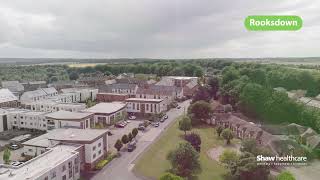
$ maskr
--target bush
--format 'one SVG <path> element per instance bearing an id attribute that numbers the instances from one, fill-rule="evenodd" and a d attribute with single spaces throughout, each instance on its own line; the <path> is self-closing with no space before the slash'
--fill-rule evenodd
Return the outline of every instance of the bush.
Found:
<path id="1" fill-rule="evenodd" d="M 195 133 L 190 133 L 192 134 L 189 134 L 185 136 L 185 140 L 189 142 L 194 148 L 196 151 L 200 152 L 201 146 L 200 148 L 201 143 L 201 139 L 200 135 L 199 135 Z"/>
<path id="2" fill-rule="evenodd" d="M 109 161 L 107 159 L 103 159 L 101 160 L 96 164 L 95 169 L 97 170 L 101 170 Z"/>

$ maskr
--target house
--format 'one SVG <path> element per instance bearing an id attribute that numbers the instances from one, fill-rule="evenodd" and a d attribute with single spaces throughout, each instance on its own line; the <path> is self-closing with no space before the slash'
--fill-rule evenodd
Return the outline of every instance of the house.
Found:
<path id="1" fill-rule="evenodd" d="M 313 149 L 320 149 L 320 135 L 316 134 L 318 135 L 313 135 L 306 138 L 306 145 Z"/>
<path id="2" fill-rule="evenodd" d="M 195 94 L 199 87 L 198 83 L 198 79 L 191 79 L 190 82 L 189 82 L 183 86 L 183 90 L 184 94 L 183 95 L 187 97 L 191 97 Z"/>
<path id="3" fill-rule="evenodd" d="M 47 86 L 46 81 L 30 81 L 28 82 L 23 82 L 22 84 L 24 87 L 24 91 L 32 91 L 36 90 L 40 88 L 46 88 Z"/>
<path id="4" fill-rule="evenodd" d="M 155 99 L 162 99 L 164 104 L 168 107 L 175 99 L 178 99 L 183 97 L 183 89 L 178 87 L 173 86 L 157 85 L 150 85 L 150 86 L 146 88 L 142 87 L 139 87 L 136 94 L 136 98 Z"/>
<path id="5" fill-rule="evenodd" d="M 137 92 L 138 86 L 136 84 L 122 83 L 115 83 L 117 84 L 105 85 L 99 87 L 99 92 L 108 93 L 128 94 L 131 97 L 135 97 L 135 96 Z"/>
<path id="6" fill-rule="evenodd" d="M 117 83 L 122 84 L 134 84 L 138 86 L 139 87 L 144 87 L 148 85 L 147 80 L 140 79 L 136 78 L 129 77 L 127 78 L 122 78 L 118 79 L 120 78 L 115 79 Z"/>
<path id="7" fill-rule="evenodd" d="M 127 112 L 130 114 L 139 115 L 137 116 L 142 116 L 154 114 L 158 114 L 167 110 L 166 104 L 163 103 L 163 99 L 156 99 L 138 98 L 128 98 L 130 99 L 126 99 L 127 105 Z"/>
<path id="8" fill-rule="evenodd" d="M 105 81 L 109 80 L 109 77 L 104 75 L 103 73 L 93 73 L 91 74 L 87 74 L 84 76 L 82 76 L 77 80 L 80 84 L 84 84 L 91 87 L 96 87 L 102 85 L 106 84 L 105 83 Z"/>
<path id="9" fill-rule="evenodd" d="M 9 165 L 5 165 L 1 164 L 0 167 L 1 171 L 0 176 L 0 180 L 20 180 L 24 179 L 41 180 L 45 180 L 54 179 L 59 180 L 76 179 L 80 179 L 80 156 L 79 149 L 83 146 L 73 145 L 64 145 L 58 145 L 52 148 L 47 149 L 40 155 L 25 162 L 18 166 Z"/>
<path id="10" fill-rule="evenodd" d="M 90 127 L 94 124 L 93 121 L 93 113 L 79 112 L 73 112 L 60 110 L 60 111 L 49 113 L 45 115 L 45 117 L 47 121 L 48 130 L 49 130 L 57 128 L 76 128 L 83 129 L 92 128 Z"/>
<path id="11" fill-rule="evenodd" d="M 76 150 L 79 154 L 79 159 L 81 170 L 92 170 L 99 161 L 107 155 L 108 150 L 108 140 L 107 129 L 77 129 L 70 128 L 66 129 L 54 129 L 47 132 L 47 133 L 22 143 L 24 145 L 23 150 L 24 154 L 30 156 L 41 155 L 45 153 L 47 149 L 58 147 L 58 145 L 65 144 L 69 145 L 80 146 L 81 147 Z"/>
<path id="12" fill-rule="evenodd" d="M 1 84 L 2 87 L 6 89 L 9 89 L 18 99 L 24 91 L 24 86 L 18 81 L 2 81 Z"/>
<path id="13" fill-rule="evenodd" d="M 8 89 L 0 89 L 0 108 L 7 107 L 17 107 L 19 105 L 18 100 L 18 98 Z"/>
<path id="14" fill-rule="evenodd" d="M 20 98 L 21 103 L 24 104 L 32 102 L 39 101 L 54 97 L 58 95 L 58 91 L 54 88 L 53 87 L 49 88 L 42 88 L 32 91 L 28 91 L 23 93 Z"/>
<path id="15" fill-rule="evenodd" d="M 75 93 L 79 94 L 80 102 L 85 102 L 86 100 L 90 100 L 95 101 L 96 99 L 96 97 L 98 93 L 98 89 L 90 88 L 69 88 L 65 89 L 61 89 L 61 92 L 64 93 Z"/>
<path id="16" fill-rule="evenodd" d="M 98 93 L 97 96 L 97 100 L 98 104 L 100 102 L 107 102 L 120 101 L 124 101 L 129 98 L 129 95 L 127 94 L 111 93 Z"/>
<path id="17" fill-rule="evenodd" d="M 183 88 L 183 96 L 190 97 L 192 97 L 197 90 L 199 86 L 198 83 L 198 77 L 194 77 L 176 76 L 165 76 L 158 82 L 154 85 L 156 85 L 173 86 Z"/>
<path id="18" fill-rule="evenodd" d="M 93 113 L 94 115 L 94 124 L 102 124 L 103 126 L 112 125 L 116 123 L 118 121 L 124 118 L 127 113 L 126 112 L 126 104 L 122 102 L 113 102 L 111 103 L 99 103 L 94 106 L 84 110 L 81 112 L 86 112 Z"/>

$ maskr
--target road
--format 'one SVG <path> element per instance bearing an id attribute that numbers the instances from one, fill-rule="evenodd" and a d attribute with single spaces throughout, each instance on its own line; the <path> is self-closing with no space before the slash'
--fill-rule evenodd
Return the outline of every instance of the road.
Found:
<path id="1" fill-rule="evenodd" d="M 148 131 L 142 134 L 138 141 L 136 149 L 132 152 L 122 152 L 120 158 L 115 159 L 94 176 L 93 175 L 92 180 L 142 180 L 136 176 L 130 171 L 133 169 L 135 161 L 154 141 L 163 131 L 165 129 L 179 116 L 183 114 L 187 109 L 191 101 L 186 101 L 179 104 L 182 109 L 172 109 L 167 112 L 168 118 L 165 122 L 161 123 L 158 128 L 152 128 Z"/>

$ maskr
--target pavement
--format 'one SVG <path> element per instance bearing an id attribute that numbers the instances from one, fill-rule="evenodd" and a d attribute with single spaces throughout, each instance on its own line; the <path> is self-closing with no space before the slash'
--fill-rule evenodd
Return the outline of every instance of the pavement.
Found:
<path id="1" fill-rule="evenodd" d="M 121 157 L 117 158 L 112 161 L 90 179 L 95 180 L 143 180 L 140 178 L 135 176 L 132 170 L 135 164 L 135 162 L 143 153 L 161 134 L 166 128 L 176 120 L 176 118 L 186 112 L 188 107 L 190 103 L 190 100 L 182 102 L 178 104 L 182 107 L 179 109 L 172 109 L 167 112 L 168 118 L 165 122 L 161 123 L 159 127 L 155 128 L 153 127 L 147 131 L 143 132 L 139 131 L 139 135 L 137 144 L 137 148 L 132 152 L 121 152 Z"/>

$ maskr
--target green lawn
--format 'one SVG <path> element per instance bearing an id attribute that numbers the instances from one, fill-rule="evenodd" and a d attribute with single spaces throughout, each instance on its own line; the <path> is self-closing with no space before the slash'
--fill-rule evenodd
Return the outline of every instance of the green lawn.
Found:
<path id="1" fill-rule="evenodd" d="M 166 159 L 168 152 L 176 148 L 180 142 L 185 141 L 180 137 L 184 133 L 178 129 L 178 120 L 172 126 L 168 128 L 160 138 L 155 143 L 151 145 L 150 149 L 146 152 L 143 155 L 137 162 L 134 168 L 134 172 L 140 175 L 147 177 L 151 179 L 158 179 L 166 170 L 170 169 L 170 163 Z M 217 138 L 213 128 L 205 126 L 207 127 L 193 128 L 192 132 L 196 132 L 200 134 L 202 140 L 200 158 L 201 165 L 202 171 L 198 176 L 198 180 L 222 180 L 225 173 L 226 175 L 226 169 L 217 162 L 213 160 L 208 157 L 207 152 L 211 148 L 224 143 L 221 139 Z"/>

